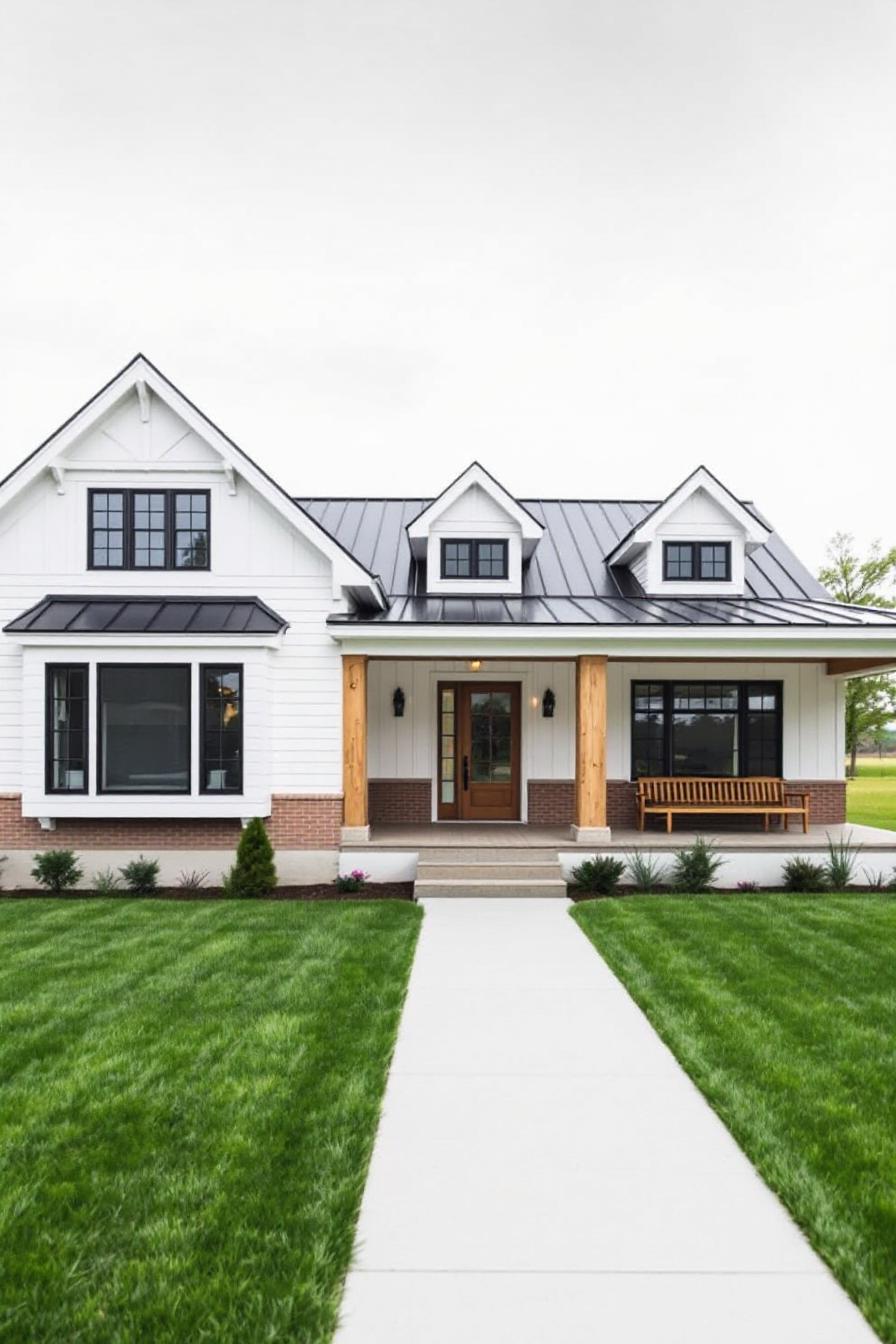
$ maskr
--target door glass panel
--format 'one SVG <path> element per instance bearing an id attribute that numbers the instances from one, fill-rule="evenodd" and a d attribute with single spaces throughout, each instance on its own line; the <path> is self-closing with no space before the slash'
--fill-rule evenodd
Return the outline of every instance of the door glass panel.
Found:
<path id="1" fill-rule="evenodd" d="M 512 695 L 508 692 L 473 692 L 470 697 L 471 729 L 471 777 L 474 782 L 506 783 L 512 778 Z"/>
<path id="2" fill-rule="evenodd" d="M 451 688 L 441 690 L 440 720 L 440 799 L 443 804 L 453 804 L 455 800 L 455 774 L 456 770 L 455 749 L 455 690 Z"/>

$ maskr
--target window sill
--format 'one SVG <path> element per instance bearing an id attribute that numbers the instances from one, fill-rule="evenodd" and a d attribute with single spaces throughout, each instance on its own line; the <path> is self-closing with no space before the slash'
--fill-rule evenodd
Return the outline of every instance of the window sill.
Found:
<path id="1" fill-rule="evenodd" d="M 23 796 L 22 815 L 26 817 L 121 819 L 203 819 L 224 819 L 271 815 L 271 795 L 230 795 L 215 797 L 207 794 L 155 796 L 145 795 L 80 795 L 68 797 L 59 794 Z"/>

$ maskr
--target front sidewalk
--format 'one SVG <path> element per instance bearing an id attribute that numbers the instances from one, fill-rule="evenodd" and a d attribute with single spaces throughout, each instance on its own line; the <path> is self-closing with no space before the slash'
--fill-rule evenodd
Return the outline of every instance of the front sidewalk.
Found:
<path id="1" fill-rule="evenodd" d="M 718 1344 L 859 1344 L 876 1338 L 610 971 L 574 924 L 564 901 L 445 899 L 428 902 L 360 1218 L 355 1266 L 348 1277 L 337 1344 L 486 1344 L 505 1337 L 517 1344 L 590 1344 L 601 1338 L 617 1344 Z"/>

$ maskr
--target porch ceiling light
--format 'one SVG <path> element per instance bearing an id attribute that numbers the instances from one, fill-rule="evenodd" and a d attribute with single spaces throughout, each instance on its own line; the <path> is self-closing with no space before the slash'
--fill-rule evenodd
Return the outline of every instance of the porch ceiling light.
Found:
<path id="1" fill-rule="evenodd" d="M 469 669 L 473 672 L 477 672 L 481 669 L 482 663 L 480 659 L 476 658 L 469 661 Z"/>
<path id="2" fill-rule="evenodd" d="M 545 690 L 542 702 L 542 713 L 544 718 L 553 718 L 556 704 L 555 693 L 549 688 Z"/>
<path id="3" fill-rule="evenodd" d="M 394 717 L 403 717 L 405 706 L 405 695 L 401 687 L 397 687 L 393 692 L 392 701 Z"/>

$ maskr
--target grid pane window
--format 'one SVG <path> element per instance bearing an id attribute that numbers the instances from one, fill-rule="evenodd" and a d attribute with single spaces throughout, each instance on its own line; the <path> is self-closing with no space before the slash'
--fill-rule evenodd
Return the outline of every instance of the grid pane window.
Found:
<path id="1" fill-rule="evenodd" d="M 208 491 L 132 490 L 113 491 L 93 490 L 89 494 L 88 519 L 88 562 L 91 568 L 144 569 L 208 569 L 210 548 L 210 507 Z"/>
<path id="2" fill-rule="evenodd" d="M 691 543 L 678 544 L 674 543 L 664 543 L 664 575 L 666 579 L 691 580 L 694 576 L 694 549 Z"/>
<path id="3" fill-rule="evenodd" d="M 96 492 L 92 493 L 90 503 L 90 564 L 97 568 L 122 568 L 125 564 L 125 492 Z"/>
<path id="4" fill-rule="evenodd" d="M 443 541 L 442 546 L 442 578 L 470 578 L 472 571 L 472 541 Z"/>
<path id="5" fill-rule="evenodd" d="M 238 793 L 242 791 L 242 669 L 236 666 L 207 666 L 202 669 L 203 707 L 202 786 L 203 792 Z"/>
<path id="6" fill-rule="evenodd" d="M 135 492 L 133 496 L 133 562 L 135 568 L 164 568 L 166 564 L 166 495 L 161 492 Z"/>
<path id="7" fill-rule="evenodd" d="M 176 568 L 198 568 L 203 569 L 208 567 L 208 496 L 203 493 L 179 493 L 174 494 L 174 563 Z"/>
<path id="8" fill-rule="evenodd" d="M 726 543 L 720 544 L 699 544 L 699 568 L 700 578 L 706 580 L 727 580 L 730 576 L 730 545 Z"/>
<path id="9" fill-rule="evenodd" d="M 48 792 L 87 792 L 87 756 L 88 670 L 85 664 L 69 666 L 47 666 L 47 682 L 46 788 Z"/>
<path id="10" fill-rule="evenodd" d="M 782 692 L 780 683 L 694 682 L 633 682 L 632 692 L 632 777 L 647 775 L 712 776 L 781 775 Z"/>
<path id="11" fill-rule="evenodd" d="M 476 578 L 507 578 L 507 543 L 503 541 L 491 542 L 479 540 L 476 544 Z"/>
<path id="12" fill-rule="evenodd" d="M 455 717 L 456 693 L 454 688 L 443 688 L 441 692 L 440 709 L 440 800 L 443 804 L 451 805 L 455 804 L 456 758 L 456 721 Z"/>

